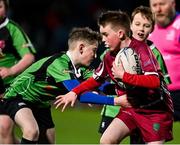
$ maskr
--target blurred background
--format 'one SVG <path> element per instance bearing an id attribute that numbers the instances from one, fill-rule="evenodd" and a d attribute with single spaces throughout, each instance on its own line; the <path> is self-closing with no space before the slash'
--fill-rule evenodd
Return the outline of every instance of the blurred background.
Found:
<path id="1" fill-rule="evenodd" d="M 10 0 L 10 7 L 9 16 L 23 27 L 31 39 L 34 45 L 39 53 L 38 57 L 43 57 L 63 50 L 67 50 L 67 40 L 69 31 L 75 26 L 78 27 L 84 26 L 88 26 L 97 31 L 97 27 L 96 23 L 97 17 L 101 11 L 106 10 L 116 10 L 120 9 L 125 11 L 129 14 L 131 14 L 132 10 L 139 5 L 143 5 L 148 6 L 149 4 L 149 0 Z M 180 9 L 180 1 L 177 0 L 177 10 Z"/>
<path id="2" fill-rule="evenodd" d="M 116 10 L 120 9 L 126 11 L 129 15 L 134 8 L 140 5 L 149 6 L 149 0 L 10 0 L 10 9 L 9 14 L 10 18 L 20 24 L 28 35 L 33 43 L 37 51 L 37 59 L 48 56 L 54 53 L 67 50 L 67 44 L 68 34 L 72 27 L 81 27 L 88 26 L 95 30 L 98 30 L 96 23 L 97 17 L 101 11 L 106 10 Z M 99 124 L 101 117 L 100 113 L 102 106 L 95 105 L 91 108 L 84 104 L 77 104 L 74 109 L 67 108 L 63 114 L 60 110 L 53 109 L 52 114 L 53 112 L 54 120 L 56 125 L 57 141 L 58 144 L 98 144 L 100 136 L 97 131 L 98 131 Z M 180 143 L 180 139 L 178 136 L 178 132 L 180 131 L 180 127 L 179 123 L 174 123 L 174 140 L 168 143 L 175 144 Z M 177 6 L 177 10 L 180 10 L 180 0 L 176 0 Z M 128 138 L 122 143 L 129 143 Z"/>

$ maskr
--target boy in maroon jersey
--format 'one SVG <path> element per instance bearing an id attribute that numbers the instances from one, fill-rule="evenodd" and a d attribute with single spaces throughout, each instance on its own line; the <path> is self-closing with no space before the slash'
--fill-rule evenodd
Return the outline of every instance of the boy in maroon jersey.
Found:
<path id="1" fill-rule="evenodd" d="M 100 16 L 98 22 L 102 36 L 103 42 L 104 40 L 106 46 L 109 47 L 109 52 L 107 52 L 102 62 L 98 68 L 94 73 L 93 77 L 82 83 L 77 87 L 67 94 L 58 96 L 55 103 L 57 108 L 64 104 L 62 112 L 70 102 L 72 107 L 79 95 L 88 90 L 92 90 L 97 87 L 104 82 L 106 78 L 110 77 L 114 82 L 116 86 L 116 92 L 118 96 L 122 96 L 120 100 L 120 105 L 122 106 L 119 113 L 106 130 L 103 134 L 100 140 L 100 144 L 115 144 L 120 142 L 125 137 L 131 133 L 134 129 L 139 128 L 143 139 L 146 143 L 150 143 L 161 144 L 168 140 L 172 140 L 172 125 L 173 119 L 172 114 L 173 110 L 171 98 L 163 80 L 162 75 L 159 70 L 159 67 L 157 62 L 149 48 L 146 44 L 135 39 L 131 38 L 130 25 L 130 20 L 127 14 L 121 11 L 107 11 Z M 139 56 L 141 62 L 140 63 L 142 71 L 142 74 L 132 74 L 125 72 L 125 71 L 122 65 L 116 66 L 114 62 L 116 54 L 118 53 L 120 49 L 126 47 L 130 47 L 134 49 Z M 119 81 L 121 81 L 127 86 L 126 89 L 122 88 L 119 84 Z M 127 100 L 131 105 L 127 106 Z M 127 98 L 126 95 L 123 94 L 127 94 Z"/>

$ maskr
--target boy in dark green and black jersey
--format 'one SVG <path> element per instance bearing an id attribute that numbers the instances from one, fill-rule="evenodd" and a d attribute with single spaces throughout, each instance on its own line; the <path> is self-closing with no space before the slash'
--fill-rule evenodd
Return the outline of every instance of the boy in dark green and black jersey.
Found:
<path id="1" fill-rule="evenodd" d="M 18 96 L 19 96 L 24 100 L 28 101 L 32 103 L 38 104 L 39 107 L 48 107 L 50 106 L 50 102 L 54 100 L 56 96 L 60 93 L 66 92 L 67 90 L 63 84 L 65 82 L 63 81 L 75 79 L 84 80 L 88 78 L 92 75 L 92 71 L 82 68 L 76 69 L 75 65 L 71 59 L 71 54 L 68 50 L 66 53 L 61 52 L 63 53 L 58 54 L 48 57 L 42 59 L 33 64 L 15 79 L 6 92 L 4 98 L 12 99 Z"/>
<path id="2" fill-rule="evenodd" d="M 10 69 L 11 69 L 12 74 L 8 75 L 2 74 L 1 75 L 4 79 L 4 84 L 7 85 L 13 80 L 14 76 L 18 74 L 24 69 L 28 66 L 34 61 L 34 57 L 33 54 L 35 54 L 35 50 L 32 44 L 29 39 L 25 33 L 20 27 L 20 26 L 11 20 L 10 20 L 7 18 L 5 18 L 4 21 L 1 21 L 0 26 L 0 71 L 2 71 L 4 67 Z M 17 70 L 17 68 L 13 70 L 13 67 L 19 63 L 19 61 L 21 61 L 23 60 L 27 62 L 24 62 L 24 68 L 19 68 L 19 70 Z"/>
<path id="3" fill-rule="evenodd" d="M 6 17 L 2 17 L 4 18 L 0 18 L 0 74 L 4 81 L 4 84 L 8 86 L 13 79 L 13 78 L 31 64 L 34 60 L 35 49 L 32 44 L 29 38 L 18 24 Z M 8 69 L 9 74 L 5 74 L 4 70 L 5 68 Z M 21 66 L 17 66 L 20 61 L 21 61 Z M 24 61 L 23 63 L 22 65 L 22 61 Z"/>
<path id="4" fill-rule="evenodd" d="M 47 133 L 49 143 L 55 143 L 54 137 L 52 134 L 48 134 L 48 131 L 54 132 L 54 123 L 53 123 L 50 110 L 51 102 L 56 99 L 57 95 L 66 93 L 68 87 L 72 85 L 71 82 L 68 85 L 68 81 L 75 79 L 81 80 L 85 79 L 91 75 L 91 71 L 86 69 L 94 59 L 96 56 L 96 51 L 101 38 L 99 34 L 93 31 L 89 28 L 74 28 L 69 35 L 68 45 L 69 49 L 66 53 L 62 53 L 45 58 L 38 61 L 32 65 L 21 74 L 14 80 L 5 94 L 3 101 L 1 104 L 4 108 L 7 108 L 4 113 L 12 118 L 17 125 L 22 129 L 23 136 L 21 142 L 22 143 L 37 143 L 39 136 L 39 130 Z"/>
<path id="5" fill-rule="evenodd" d="M 7 15 L 9 5 L 9 1 L 7 0 L 0 0 L 0 77 L 2 80 L 0 85 L 5 89 L 1 89 L 0 93 L 0 97 L 3 97 L 3 94 L 5 90 L 17 75 L 19 74 L 35 61 L 35 57 L 34 55 L 36 52 L 31 42 L 26 34 L 18 24 L 8 18 Z M 1 122 L 0 133 L 0 144 L 10 144 L 17 143 L 17 140 L 14 138 L 11 127 L 12 127 L 11 122 L 12 122 L 10 118 L 1 115 L 0 118 Z"/>

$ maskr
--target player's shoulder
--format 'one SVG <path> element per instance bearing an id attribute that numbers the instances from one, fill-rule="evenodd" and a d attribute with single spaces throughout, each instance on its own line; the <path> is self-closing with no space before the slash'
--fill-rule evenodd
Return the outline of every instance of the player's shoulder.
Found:
<path id="1" fill-rule="evenodd" d="M 133 39 L 132 37 L 131 42 L 129 46 L 129 47 L 133 48 L 136 52 L 137 53 L 142 53 L 148 50 L 149 46 L 147 45 L 148 44 L 142 41 L 140 41 L 134 38 Z"/>
<path id="2" fill-rule="evenodd" d="M 176 16 L 173 21 L 171 25 L 169 25 L 173 27 L 172 28 L 179 30 L 180 30 L 180 13 L 176 13 Z M 171 28 L 171 27 L 170 26 L 170 28 Z"/>
<path id="3" fill-rule="evenodd" d="M 51 56 L 47 61 L 49 61 L 49 65 L 50 64 L 53 66 L 63 68 L 68 68 L 72 66 L 72 64 L 71 60 L 65 52 L 60 52 L 62 53 L 58 53 L 56 54 Z"/>
<path id="4" fill-rule="evenodd" d="M 7 24 L 9 26 L 14 27 L 21 28 L 21 27 L 18 23 L 11 19 L 10 18 Z"/>
<path id="5" fill-rule="evenodd" d="M 138 39 L 132 38 L 131 39 L 130 47 L 137 47 L 141 46 L 142 47 L 146 47 L 147 46 L 146 42 L 137 40 Z"/>
<path id="6" fill-rule="evenodd" d="M 104 56 L 102 60 L 104 62 L 108 62 L 112 61 L 112 58 L 115 58 L 115 54 L 111 53 L 113 52 L 107 51 Z"/>
<path id="7" fill-rule="evenodd" d="M 147 40 L 146 42 L 149 47 L 151 50 L 155 50 L 159 51 L 155 45 L 151 40 Z"/>
<path id="8" fill-rule="evenodd" d="M 10 19 L 9 18 L 8 24 L 7 22 L 6 28 L 9 30 L 10 34 L 15 36 L 17 36 L 13 34 L 15 34 L 19 35 L 23 34 L 25 34 L 25 33 L 22 27 L 16 22 Z M 26 35 L 22 35 L 24 36 Z"/>

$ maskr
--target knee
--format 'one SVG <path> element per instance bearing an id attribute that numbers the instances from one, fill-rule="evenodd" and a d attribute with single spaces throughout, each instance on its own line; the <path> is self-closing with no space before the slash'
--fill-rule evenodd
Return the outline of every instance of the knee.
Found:
<path id="1" fill-rule="evenodd" d="M 3 124 L 1 124 L 0 127 L 0 136 L 5 136 L 11 133 L 12 132 L 12 128 L 9 126 L 7 126 Z"/>
<path id="2" fill-rule="evenodd" d="M 3 136 L 4 137 L 12 133 L 13 129 L 13 123 L 9 122 L 11 121 L 7 121 L 5 122 L 1 122 L 0 125 L 0 136 Z"/>
<path id="3" fill-rule="evenodd" d="M 37 127 L 29 127 L 28 129 L 28 127 L 24 129 L 23 132 L 23 137 L 30 140 L 38 140 L 39 136 L 39 128 Z"/>

